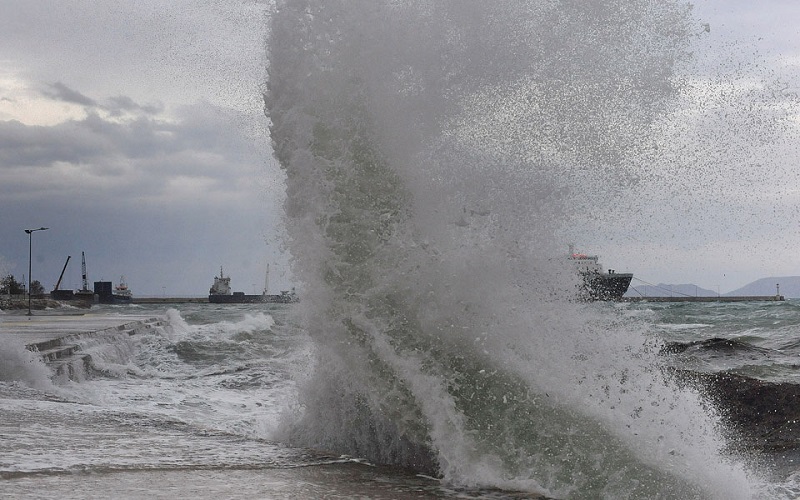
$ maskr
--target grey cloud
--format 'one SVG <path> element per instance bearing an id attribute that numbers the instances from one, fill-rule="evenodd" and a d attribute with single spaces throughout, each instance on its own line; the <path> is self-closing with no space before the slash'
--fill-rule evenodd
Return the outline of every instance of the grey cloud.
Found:
<path id="1" fill-rule="evenodd" d="M 71 103 L 89 107 L 101 109 L 107 112 L 112 116 L 117 117 L 121 116 L 125 112 L 150 115 L 158 115 L 164 111 L 164 107 L 162 103 L 139 104 L 131 98 L 127 96 L 121 95 L 109 98 L 107 104 L 102 104 L 80 92 L 69 87 L 60 81 L 52 84 L 48 84 L 46 89 L 42 91 L 42 94 L 47 97 L 58 101 Z"/>
<path id="2" fill-rule="evenodd" d="M 42 182 L 61 187 L 54 196 L 72 196 L 84 190 L 75 177 L 67 179 L 40 178 L 34 181 L 32 168 L 43 169 L 52 168 L 54 173 L 58 164 L 71 164 L 71 172 L 80 171 L 84 179 L 117 178 L 114 184 L 103 189 L 120 197 L 121 202 L 135 203 L 145 193 L 149 196 L 161 193 L 168 181 L 175 178 L 200 178 L 213 181 L 207 187 L 213 191 L 227 191 L 237 185 L 236 179 L 251 174 L 260 161 L 249 139 L 234 125 L 237 115 L 206 104 L 184 108 L 179 112 L 177 121 L 167 121 L 145 116 L 129 121 L 119 122 L 108 119 L 92 111 L 83 120 L 74 120 L 51 126 L 29 126 L 16 121 L 0 122 L 0 192 L 12 198 L 24 191 L 42 189 Z M 74 201 L 78 204 L 92 203 L 98 200 L 88 197 Z"/>
<path id="3" fill-rule="evenodd" d="M 0 167 L 5 168 L 16 167 L 47 166 L 56 161 L 79 162 L 103 153 L 104 145 L 95 141 L 96 138 L 77 122 L 68 122 L 51 127 L 45 126 L 29 126 L 16 121 L 0 122 Z"/>
<path id="4" fill-rule="evenodd" d="M 96 106 L 96 101 L 68 87 L 61 82 L 57 82 L 48 85 L 48 89 L 41 91 L 46 96 L 56 100 L 87 106 Z"/>
<path id="5" fill-rule="evenodd" d="M 109 99 L 109 104 L 103 106 L 103 108 L 113 116 L 120 116 L 125 112 L 141 112 L 150 115 L 158 115 L 164 111 L 164 107 L 162 103 L 148 104 L 143 105 L 139 104 L 129 97 L 125 96 L 117 96 Z"/>
<path id="6" fill-rule="evenodd" d="M 95 112 L 89 112 L 85 119 L 68 121 L 52 126 L 26 125 L 16 121 L 0 122 L 0 165 L 7 167 L 14 166 L 45 166 L 57 161 L 74 163 L 88 162 L 113 156 L 134 159 L 168 155 L 187 150 L 206 152 L 214 151 L 223 156 L 239 156 L 240 148 L 246 148 L 245 140 L 237 131 L 232 129 L 224 115 L 219 112 L 199 112 L 185 111 L 179 122 L 175 123 L 144 116 L 122 123 L 108 120 Z"/>

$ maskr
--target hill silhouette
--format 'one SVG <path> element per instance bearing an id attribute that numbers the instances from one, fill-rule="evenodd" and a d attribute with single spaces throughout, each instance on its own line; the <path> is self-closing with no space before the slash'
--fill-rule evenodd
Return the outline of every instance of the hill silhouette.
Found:
<path id="1" fill-rule="evenodd" d="M 759 279 L 736 290 L 723 294 L 727 296 L 752 295 L 776 295 L 776 285 L 780 286 L 780 294 L 787 298 L 800 298 L 800 276 L 789 276 L 787 277 L 771 277 Z"/>

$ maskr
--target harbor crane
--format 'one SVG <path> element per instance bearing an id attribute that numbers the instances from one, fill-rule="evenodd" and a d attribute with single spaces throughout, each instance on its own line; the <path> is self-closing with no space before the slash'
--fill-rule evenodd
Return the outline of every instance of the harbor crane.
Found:
<path id="1" fill-rule="evenodd" d="M 89 291 L 88 281 L 87 276 L 86 263 L 85 258 L 85 254 L 82 250 L 82 291 Z"/>
<path id="2" fill-rule="evenodd" d="M 58 291 L 64 275 L 66 269 L 69 262 L 72 256 L 68 256 L 62 270 L 58 280 L 54 288 L 54 291 Z"/>

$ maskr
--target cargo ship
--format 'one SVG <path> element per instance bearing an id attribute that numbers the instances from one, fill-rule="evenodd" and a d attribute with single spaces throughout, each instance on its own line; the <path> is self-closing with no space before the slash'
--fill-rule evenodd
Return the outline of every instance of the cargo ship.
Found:
<path id="1" fill-rule="evenodd" d="M 129 289 L 124 276 L 122 276 L 118 285 L 112 287 L 112 282 L 108 281 L 94 281 L 94 294 L 98 303 L 105 304 L 129 304 L 133 302 L 133 298 L 131 290 Z"/>
<path id="2" fill-rule="evenodd" d="M 576 270 L 583 278 L 582 289 L 579 294 L 580 299 L 595 301 L 605 301 L 620 300 L 627 291 L 633 278 L 633 273 L 617 273 L 610 268 L 606 273 L 599 262 L 598 256 L 575 253 L 574 245 L 570 245 L 568 258 Z"/>
<path id="3" fill-rule="evenodd" d="M 208 299 L 210 303 L 233 304 L 256 303 L 288 303 L 297 302 L 298 299 L 294 291 L 283 291 L 279 294 L 268 294 L 266 285 L 263 294 L 246 294 L 243 292 L 232 292 L 230 284 L 230 276 L 225 277 L 221 266 L 219 276 L 215 276 L 213 284 L 210 289 Z"/>
<path id="4" fill-rule="evenodd" d="M 113 291 L 112 296 L 114 303 L 120 304 L 131 303 L 133 299 L 132 292 L 128 286 L 124 276 L 121 275 L 119 283 L 115 286 Z"/>

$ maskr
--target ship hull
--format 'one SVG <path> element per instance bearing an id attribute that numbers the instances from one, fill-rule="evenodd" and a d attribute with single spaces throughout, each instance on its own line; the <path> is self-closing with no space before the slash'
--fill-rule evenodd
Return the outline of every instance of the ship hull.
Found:
<path id="1" fill-rule="evenodd" d="M 290 303 L 298 301 L 293 295 L 287 294 L 274 295 L 272 294 L 250 295 L 241 293 L 234 293 L 232 294 L 210 294 L 208 298 L 209 303 L 226 304 L 261 303 Z"/>
<path id="2" fill-rule="evenodd" d="M 235 293 L 230 295 L 216 294 L 210 294 L 208 299 L 210 303 L 236 304 L 247 303 L 256 303 L 267 302 L 264 295 L 249 295 L 241 293 Z"/>
<path id="3" fill-rule="evenodd" d="M 112 294 L 111 299 L 111 303 L 116 304 L 131 304 L 133 301 L 132 295 L 126 295 Z"/>
<path id="4" fill-rule="evenodd" d="M 634 275 L 630 273 L 588 273 L 583 275 L 584 281 L 585 295 L 588 300 L 594 300 L 607 301 L 620 300 L 627 291 Z"/>

